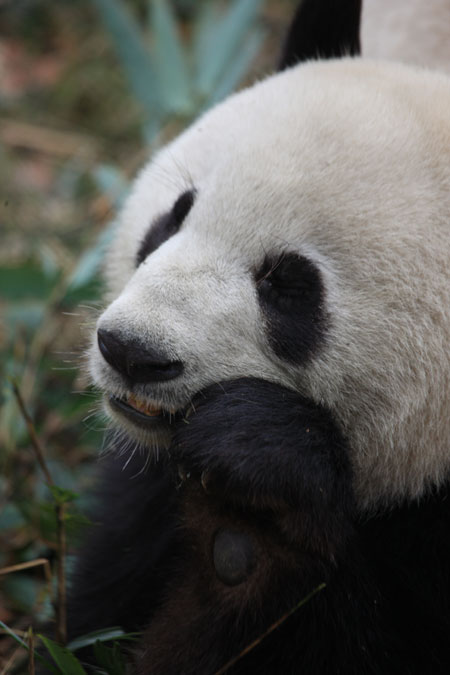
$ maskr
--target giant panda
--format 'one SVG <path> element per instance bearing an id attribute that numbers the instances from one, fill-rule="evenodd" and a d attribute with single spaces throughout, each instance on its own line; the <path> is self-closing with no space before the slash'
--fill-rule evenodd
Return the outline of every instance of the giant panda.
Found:
<path id="1" fill-rule="evenodd" d="M 109 303 L 99 318 L 90 350 L 90 369 L 115 429 L 115 450 L 101 461 L 96 526 L 80 553 L 69 605 L 69 636 L 113 625 L 142 632 L 129 668 L 139 675 L 184 675 L 300 673 L 311 675 L 438 675 L 450 672 L 450 283 L 450 79 L 445 75 L 393 63 L 359 58 L 359 1 L 303 0 L 286 39 L 277 73 L 217 105 L 154 157 L 138 177 L 121 216 L 121 224 L 108 258 Z"/>

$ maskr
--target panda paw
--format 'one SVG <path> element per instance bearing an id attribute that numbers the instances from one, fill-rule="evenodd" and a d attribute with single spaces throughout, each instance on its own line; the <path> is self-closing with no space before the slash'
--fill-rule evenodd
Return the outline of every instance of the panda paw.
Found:
<path id="1" fill-rule="evenodd" d="M 327 411 L 279 385 L 261 380 L 246 378 L 213 385 L 199 394 L 193 402 L 194 412 L 176 428 L 170 453 L 180 467 L 182 479 L 193 478 L 201 484 L 206 494 L 248 508 L 277 511 L 313 505 L 312 509 L 329 510 L 346 504 L 351 477 L 345 442 Z"/>

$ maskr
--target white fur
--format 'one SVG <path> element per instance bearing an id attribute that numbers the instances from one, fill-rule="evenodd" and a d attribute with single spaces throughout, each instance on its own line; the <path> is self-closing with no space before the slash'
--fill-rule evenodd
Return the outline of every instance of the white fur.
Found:
<path id="1" fill-rule="evenodd" d="M 250 375 L 282 383 L 330 407 L 350 442 L 358 498 L 362 509 L 421 494 L 430 485 L 437 485 L 450 471 L 450 271 L 450 78 L 394 64 L 348 59 L 308 63 L 274 76 L 234 96 L 208 113 L 166 148 L 141 172 L 122 215 L 122 223 L 107 264 L 111 302 L 98 325 L 158 346 L 186 365 L 179 379 L 142 388 L 147 397 L 169 408 L 183 408 L 194 394 L 210 383 Z M 253 276 L 267 254 L 295 250 L 312 259 L 322 272 L 331 324 L 325 345 L 315 359 L 303 367 L 294 367 L 275 356 L 268 343 Z M 136 251 L 154 217 L 169 210 L 181 192 L 192 185 L 197 189 L 197 198 L 179 233 L 163 244 L 136 269 Z M 94 342 L 91 357 L 93 378 L 103 391 L 123 395 L 125 386 L 101 357 Z"/>
<path id="2" fill-rule="evenodd" d="M 363 54 L 369 57 L 384 58 L 411 64 L 425 66 L 433 69 L 450 72 L 450 0 L 364 0 L 363 6 L 361 38 Z"/>

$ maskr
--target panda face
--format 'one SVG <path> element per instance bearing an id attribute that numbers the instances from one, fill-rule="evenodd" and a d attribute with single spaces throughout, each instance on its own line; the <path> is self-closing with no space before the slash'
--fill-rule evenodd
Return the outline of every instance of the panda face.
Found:
<path id="1" fill-rule="evenodd" d="M 90 357 L 92 378 L 104 393 L 107 413 L 134 438 L 149 448 L 169 445 L 171 416 L 187 414 L 192 397 L 210 384 L 241 377 L 256 377 L 282 384 L 328 407 L 349 441 L 358 497 L 364 507 L 401 496 L 416 496 L 430 483 L 437 483 L 448 467 L 450 424 L 445 414 L 449 404 L 450 285 L 448 272 L 450 195 L 450 129 L 446 112 L 450 105 L 450 85 L 447 78 L 398 66 L 347 59 L 301 65 L 270 78 L 218 105 L 155 157 L 138 178 L 122 215 L 121 226 L 107 263 L 111 303 L 99 319 Z"/>

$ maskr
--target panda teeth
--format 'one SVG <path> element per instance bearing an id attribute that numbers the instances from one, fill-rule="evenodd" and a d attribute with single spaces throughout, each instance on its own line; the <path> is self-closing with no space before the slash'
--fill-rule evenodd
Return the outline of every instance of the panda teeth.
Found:
<path id="1" fill-rule="evenodd" d="M 186 421 L 187 419 L 195 410 L 195 409 L 191 402 L 184 412 L 183 415 L 184 420 Z"/>
<path id="2" fill-rule="evenodd" d="M 133 394 L 129 394 L 126 400 L 127 404 L 142 413 L 146 415 L 152 417 L 164 414 L 163 413 L 163 409 L 151 403 L 142 400 L 138 398 Z"/>

